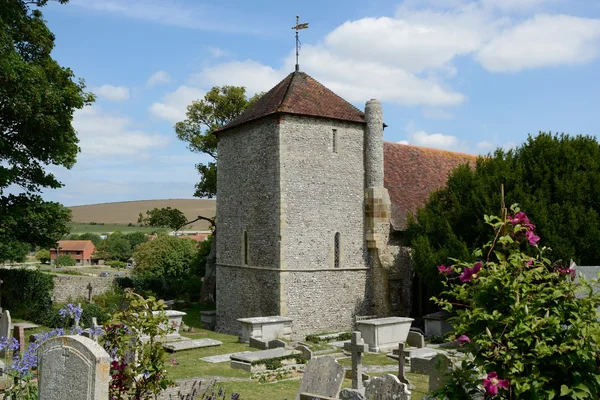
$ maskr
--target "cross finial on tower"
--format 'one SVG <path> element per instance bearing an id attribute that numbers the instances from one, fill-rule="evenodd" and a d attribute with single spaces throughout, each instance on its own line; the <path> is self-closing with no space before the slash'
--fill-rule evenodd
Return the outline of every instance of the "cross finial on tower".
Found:
<path id="1" fill-rule="evenodd" d="M 295 71 L 299 71 L 299 51 L 300 47 L 299 34 L 299 30 L 306 29 L 308 28 L 308 23 L 299 23 L 299 17 L 297 14 L 296 19 L 296 24 L 293 28 L 296 32 L 296 60 Z"/>

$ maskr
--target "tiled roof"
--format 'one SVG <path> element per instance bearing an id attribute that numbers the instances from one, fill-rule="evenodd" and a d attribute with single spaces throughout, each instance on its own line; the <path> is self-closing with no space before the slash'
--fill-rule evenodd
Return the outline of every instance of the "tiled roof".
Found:
<path id="1" fill-rule="evenodd" d="M 57 242 L 61 251 L 82 251 L 91 245 L 93 248 L 93 242 L 89 240 L 61 240 Z M 57 249 L 52 249 L 55 250 Z"/>
<path id="2" fill-rule="evenodd" d="M 392 224 L 395 230 L 404 230 L 407 226 L 407 215 L 424 206 L 431 192 L 445 186 L 449 174 L 457 165 L 469 163 L 473 166 L 478 156 L 435 149 L 385 142 L 384 147 L 384 185 L 388 190 L 392 205 Z"/>
<path id="3" fill-rule="evenodd" d="M 364 113 L 305 73 L 301 72 L 293 72 L 260 98 L 240 115 L 215 132 L 218 133 L 231 128 L 272 114 L 281 113 L 295 114 L 364 123 Z"/>

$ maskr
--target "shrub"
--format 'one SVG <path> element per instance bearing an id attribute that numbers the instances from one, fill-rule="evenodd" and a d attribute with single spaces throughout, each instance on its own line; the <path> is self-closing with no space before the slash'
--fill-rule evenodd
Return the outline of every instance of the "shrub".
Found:
<path id="1" fill-rule="evenodd" d="M 76 261 L 71 256 L 67 254 L 62 254 L 64 255 L 59 255 L 56 260 L 56 265 L 59 266 L 74 266 L 76 265 Z"/>
<path id="2" fill-rule="evenodd" d="M 50 255 L 50 251 L 46 249 L 40 249 L 36 254 L 36 258 L 43 264 L 47 264 L 49 263 L 51 259 Z"/>
<path id="3" fill-rule="evenodd" d="M 54 287 L 53 276 L 36 270 L 14 269 L 9 270 L 5 269 L 0 269 L 0 278 L 3 282 L 1 289 L 1 306 L 6 309 L 10 309 L 14 317 L 26 319 L 34 322 L 43 324 L 44 315 L 52 309 L 52 292 Z"/>
<path id="4" fill-rule="evenodd" d="M 469 263 L 456 260 L 453 266 L 439 265 L 438 270 L 445 278 L 444 284 L 446 289 L 436 302 L 447 311 L 457 313 L 449 321 L 455 327 L 456 340 L 473 357 L 467 357 L 460 368 L 456 369 L 448 385 L 434 395 L 440 398 L 460 399 L 481 396 L 494 397 L 500 392 L 504 398 L 519 399 L 566 398 L 597 399 L 600 394 L 600 380 L 598 376 L 598 356 L 600 349 L 600 323 L 597 319 L 597 310 L 600 305 L 600 293 L 594 291 L 594 286 L 581 277 L 575 279 L 575 270 L 559 261 L 553 262 L 548 258 L 549 248 L 538 248 L 535 227 L 517 206 L 512 206 L 513 215 L 502 218 L 485 216 L 486 223 L 495 229 L 495 237 L 483 247 L 472 252 L 476 261 Z"/>

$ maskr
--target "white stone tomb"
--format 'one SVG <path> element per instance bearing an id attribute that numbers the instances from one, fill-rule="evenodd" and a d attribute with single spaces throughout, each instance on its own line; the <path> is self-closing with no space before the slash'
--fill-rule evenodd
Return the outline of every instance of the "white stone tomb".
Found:
<path id="1" fill-rule="evenodd" d="M 389 317 L 385 318 L 380 318 L 361 321 L 357 321 L 357 329 L 360 331 L 365 343 L 369 345 L 369 351 L 373 352 L 388 351 L 397 348 L 399 343 L 405 343 L 407 339 L 409 330 L 414 319 L 405 317 Z"/>
<path id="2" fill-rule="evenodd" d="M 271 316 L 267 317 L 263 317 L 243 318 L 236 320 L 242 324 L 242 332 L 240 338 L 240 342 L 249 343 L 250 337 L 267 342 L 279 338 L 291 340 L 291 324 L 293 320 L 290 318 L 279 316 Z"/>

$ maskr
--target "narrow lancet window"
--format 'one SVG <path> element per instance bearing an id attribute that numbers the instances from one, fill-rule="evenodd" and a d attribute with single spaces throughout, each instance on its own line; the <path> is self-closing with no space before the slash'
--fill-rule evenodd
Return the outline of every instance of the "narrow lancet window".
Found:
<path id="1" fill-rule="evenodd" d="M 340 266 L 340 236 L 341 236 L 339 232 L 337 232 L 334 237 L 334 268 L 339 268 Z"/>
<path id="2" fill-rule="evenodd" d="M 338 146 L 337 139 L 338 141 L 337 129 L 333 129 L 332 132 L 332 151 L 333 153 L 337 153 L 338 151 Z"/>

